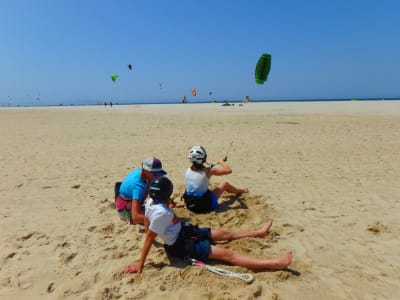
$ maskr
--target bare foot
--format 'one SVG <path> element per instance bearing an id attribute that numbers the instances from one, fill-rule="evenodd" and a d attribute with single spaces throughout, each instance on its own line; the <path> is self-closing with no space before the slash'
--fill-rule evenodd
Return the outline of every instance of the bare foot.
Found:
<path id="1" fill-rule="evenodd" d="M 292 260 L 292 251 L 290 250 L 283 255 L 275 260 L 274 261 L 269 267 L 269 269 L 276 270 L 283 270 L 285 269 L 291 264 Z"/>
<path id="2" fill-rule="evenodd" d="M 240 189 L 240 192 L 237 193 L 237 196 L 241 196 L 242 194 L 250 192 L 249 191 L 249 189 L 247 188 L 243 188 L 245 189 Z"/>
<path id="3" fill-rule="evenodd" d="M 263 238 L 268 234 L 269 230 L 270 229 L 272 225 L 273 219 L 270 219 L 263 227 L 263 228 L 257 231 L 257 236 L 255 237 Z"/>

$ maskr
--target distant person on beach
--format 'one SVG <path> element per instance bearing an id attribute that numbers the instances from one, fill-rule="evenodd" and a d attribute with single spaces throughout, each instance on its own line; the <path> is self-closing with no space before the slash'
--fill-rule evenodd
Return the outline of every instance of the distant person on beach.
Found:
<path id="1" fill-rule="evenodd" d="M 124 270 L 125 274 L 142 272 L 148 254 L 157 235 L 159 235 L 164 242 L 164 248 L 169 256 L 183 259 L 187 257 L 200 260 L 204 262 L 210 259 L 222 261 L 226 262 L 232 265 L 240 266 L 251 269 L 266 270 L 282 270 L 287 268 L 292 262 L 292 251 L 288 251 L 283 255 L 274 259 L 262 259 L 245 256 L 236 253 L 231 249 L 214 245 L 218 241 L 227 241 L 236 240 L 248 237 L 259 238 L 263 238 L 268 235 L 269 230 L 272 225 L 272 219 L 268 222 L 260 229 L 252 231 L 233 231 L 222 229 L 201 228 L 194 226 L 188 222 L 181 222 L 176 216 L 171 208 L 167 206 L 173 191 L 173 184 L 166 176 L 155 179 L 151 183 L 149 189 L 149 194 L 150 198 L 146 201 L 144 224 L 145 224 L 146 234 L 140 260 L 136 263 L 127 266 Z"/>
<path id="2" fill-rule="evenodd" d="M 110 101 L 110 107 L 114 106 L 113 105 L 112 101 L 111 103 Z"/>
<path id="3" fill-rule="evenodd" d="M 163 170 L 161 161 L 154 157 L 150 157 L 142 162 L 142 167 L 135 169 L 128 174 L 122 182 L 115 183 L 115 205 L 120 219 L 127 221 L 130 225 L 132 223 L 140 224 L 144 224 L 144 215 L 143 204 L 148 194 L 148 186 L 151 181 L 156 178 L 168 174 Z"/>
<path id="4" fill-rule="evenodd" d="M 226 181 L 222 181 L 212 192 L 209 188 L 209 180 L 213 175 L 220 176 L 231 174 L 232 170 L 226 163 L 225 159 L 217 160 L 220 167 L 206 166 L 205 165 L 207 158 L 207 154 L 205 148 L 201 146 L 193 146 L 189 152 L 189 159 L 192 164 L 187 170 L 185 174 L 185 192 L 183 196 L 187 208 L 193 212 L 198 213 L 207 213 L 216 210 L 218 207 L 218 199 L 222 194 L 224 192 L 240 195 L 249 191 L 248 188 L 237 188 Z"/>
<path id="5" fill-rule="evenodd" d="M 107 102 L 104 102 L 104 106 L 106 107 L 107 106 Z"/>
<path id="6" fill-rule="evenodd" d="M 182 103 L 187 103 L 187 97 L 185 96 L 183 96 L 182 101 Z"/>
<path id="7" fill-rule="evenodd" d="M 248 103 L 252 102 L 252 99 L 248 96 L 246 96 L 244 100 L 244 103 Z"/>
<path id="8" fill-rule="evenodd" d="M 229 100 L 226 99 L 225 101 L 224 99 L 224 104 L 221 105 L 224 106 L 229 106 L 234 105 L 229 103 Z"/>

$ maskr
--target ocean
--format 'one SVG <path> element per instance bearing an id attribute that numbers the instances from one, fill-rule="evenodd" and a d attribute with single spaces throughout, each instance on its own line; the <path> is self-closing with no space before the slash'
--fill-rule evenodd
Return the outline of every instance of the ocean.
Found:
<path id="1" fill-rule="evenodd" d="M 400 97 L 390 98 L 343 98 L 321 99 L 283 99 L 261 100 L 257 99 L 251 101 L 253 102 L 318 102 L 323 102 L 346 101 L 399 101 Z M 10 103 L 1 105 L 4 107 L 37 107 L 60 106 L 96 106 L 105 105 L 109 106 L 111 102 L 98 102 L 94 103 L 93 101 L 74 101 L 69 104 L 67 103 L 57 104 L 35 103 L 28 105 L 10 104 Z M 160 100 L 158 101 L 130 101 L 112 102 L 112 105 L 134 105 L 157 104 L 178 104 L 183 102 L 180 100 Z M 243 103 L 243 100 L 221 100 L 215 101 L 205 100 L 201 100 L 193 101 L 191 100 L 183 104 L 187 104 L 216 103 Z"/>

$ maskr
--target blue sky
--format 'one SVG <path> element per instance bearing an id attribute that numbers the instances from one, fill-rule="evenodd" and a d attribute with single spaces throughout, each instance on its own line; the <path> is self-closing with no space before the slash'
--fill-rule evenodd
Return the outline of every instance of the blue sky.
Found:
<path id="1" fill-rule="evenodd" d="M 189 101 L 241 100 L 247 95 L 258 100 L 339 98 L 400 97 L 400 64 L 400 0 L 305 0 L 197 0 L 113 0 L 0 0 L 0 105 L 10 102 L 14 105 L 26 105 L 86 103 L 110 101 L 121 103 L 155 101 L 180 101 L 185 94 Z M 262 85 L 255 84 L 254 73 L 255 66 L 262 53 L 271 53 L 272 65 L 268 80 Z M 115 83 L 110 80 L 112 72 L 120 75 Z M 191 96 L 191 88 L 197 88 L 197 97 Z M 132 70 L 128 69 L 127 64 L 132 64 Z"/>

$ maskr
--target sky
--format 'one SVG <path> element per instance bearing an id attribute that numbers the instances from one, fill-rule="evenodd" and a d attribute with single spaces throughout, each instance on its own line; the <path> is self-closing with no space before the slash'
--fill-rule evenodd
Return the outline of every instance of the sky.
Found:
<path id="1" fill-rule="evenodd" d="M 47 105 L 92 104 L 103 101 L 118 103 L 180 101 L 185 94 L 189 101 L 241 101 L 247 94 L 254 100 L 269 100 L 383 98 L 400 97 L 400 17 L 400 1 L 392 0 L 174 0 L 0 0 L 0 105 Z M 271 69 L 267 81 L 262 85 L 256 84 L 254 76 L 256 63 L 264 52 L 272 56 Z M 113 72 L 119 76 L 115 82 L 110 79 Z M 197 88 L 197 96 L 190 95 L 193 88 Z M 128 69 L 127 64 L 132 64 L 132 70 Z"/>

